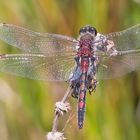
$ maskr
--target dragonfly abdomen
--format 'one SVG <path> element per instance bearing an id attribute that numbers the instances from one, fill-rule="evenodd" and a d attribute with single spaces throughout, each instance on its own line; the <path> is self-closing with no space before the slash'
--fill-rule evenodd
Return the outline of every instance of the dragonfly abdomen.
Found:
<path id="1" fill-rule="evenodd" d="M 87 73 L 89 65 L 89 59 L 87 58 L 83 58 L 81 61 L 81 65 L 82 73 L 80 79 L 80 88 L 79 93 L 78 108 L 78 126 L 80 130 L 83 126 L 83 124 L 85 111 L 86 102 L 85 104 L 86 100 L 86 92 L 87 88 L 86 87 Z"/>
<path id="2" fill-rule="evenodd" d="M 82 73 L 80 80 L 80 84 L 81 82 L 80 87 L 79 97 L 78 104 L 78 125 L 80 129 L 83 127 L 84 115 L 85 111 L 85 107 L 86 93 L 86 73 Z"/>

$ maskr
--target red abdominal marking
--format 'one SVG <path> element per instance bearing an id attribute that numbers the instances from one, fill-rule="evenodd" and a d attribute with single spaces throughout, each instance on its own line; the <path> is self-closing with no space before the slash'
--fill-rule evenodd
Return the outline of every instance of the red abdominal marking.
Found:
<path id="1" fill-rule="evenodd" d="M 81 67 L 82 71 L 88 71 L 89 64 L 88 60 L 83 60 L 81 63 Z"/>
<path id="2" fill-rule="evenodd" d="M 83 99 L 85 95 L 84 96 L 85 93 L 81 91 L 80 96 L 80 97 L 78 98 Z"/>
<path id="3" fill-rule="evenodd" d="M 85 107 L 85 103 L 82 101 L 80 101 L 79 104 L 79 109 L 83 109 Z"/>

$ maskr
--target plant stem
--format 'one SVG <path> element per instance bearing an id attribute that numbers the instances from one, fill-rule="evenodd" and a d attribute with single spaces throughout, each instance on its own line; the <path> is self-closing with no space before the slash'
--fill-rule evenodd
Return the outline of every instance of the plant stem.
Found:
<path id="1" fill-rule="evenodd" d="M 52 132 L 56 132 L 58 127 L 59 117 L 61 116 L 59 112 L 56 112 L 55 115 L 53 122 Z M 69 86 L 66 91 L 66 92 L 63 97 L 61 101 L 61 102 L 65 103 L 68 97 L 72 91 L 72 87 L 70 86 Z"/>

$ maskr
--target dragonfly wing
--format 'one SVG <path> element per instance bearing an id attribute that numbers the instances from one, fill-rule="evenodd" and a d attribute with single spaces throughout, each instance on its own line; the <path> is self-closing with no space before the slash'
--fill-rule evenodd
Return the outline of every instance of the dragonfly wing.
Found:
<path id="1" fill-rule="evenodd" d="M 44 33 L 40 33 L 34 32 L 24 28 L 19 27 L 14 25 L 1 23 L 0 26 L 0 39 L 6 42 L 11 45 L 16 47 L 22 50 L 27 53 L 41 53 L 47 56 L 49 53 L 49 55 L 59 51 L 59 52 L 63 53 L 67 51 L 75 51 L 75 47 L 77 44 L 77 42 L 72 38 L 66 36 L 54 34 Z"/>
<path id="2" fill-rule="evenodd" d="M 112 40 L 114 42 L 115 46 L 118 51 L 131 50 L 140 48 L 140 24 L 133 26 L 125 30 L 118 32 L 111 33 L 107 35 L 106 34 L 107 39 Z"/>
<path id="3" fill-rule="evenodd" d="M 0 58 L 0 71 L 1 71 L 15 75 L 25 77 L 32 78 L 30 79 L 44 80 L 53 81 L 51 80 L 60 81 L 64 81 L 68 80 L 70 75 L 74 70 L 75 62 L 72 56 L 67 54 L 68 55 L 64 55 L 60 56 L 61 54 L 58 53 L 57 55 L 48 57 L 44 55 L 40 54 L 11 54 L 1 55 Z"/>
<path id="4" fill-rule="evenodd" d="M 122 55 L 114 56 L 110 56 L 102 57 L 100 60 L 100 64 L 99 62 L 97 73 L 97 77 L 100 79 L 109 79 L 122 76 L 127 73 L 128 73 L 137 69 L 140 69 L 140 52 L 136 52 L 138 53 L 129 53 Z"/>

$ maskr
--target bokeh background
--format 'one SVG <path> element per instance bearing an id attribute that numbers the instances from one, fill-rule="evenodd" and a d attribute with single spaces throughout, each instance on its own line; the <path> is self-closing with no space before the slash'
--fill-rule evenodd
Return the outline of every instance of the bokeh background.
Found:
<path id="1" fill-rule="evenodd" d="M 96 27 L 98 31 L 105 34 L 110 32 L 123 30 L 133 25 L 140 23 L 140 0 L 66 0 L 0 0 L 0 22 L 10 23 L 28 28 L 35 31 L 42 32 L 46 32 L 62 34 L 77 37 L 79 28 L 86 24 L 89 24 Z M 125 76 L 111 80 L 101 81 L 95 93 L 91 95 L 87 95 L 87 102 L 86 117 L 83 130 L 77 130 L 76 115 L 70 118 L 70 120 L 65 129 L 65 135 L 68 139 L 75 140 L 77 139 L 82 140 L 140 140 L 140 71 L 128 74 Z M 51 131 L 54 114 L 54 106 L 55 102 L 61 99 L 68 85 L 65 83 L 48 82 L 31 80 L 2 73 L 0 73 L 0 140 L 44 140 L 47 132 Z M 19 52 L 14 48 L 1 41 L 0 42 L 0 54 Z M 76 99 L 69 98 L 72 105 L 72 111 L 75 112 L 76 108 Z M 63 127 L 64 123 L 62 120 L 59 125 L 60 131 Z M 65 115 L 63 120 L 67 119 Z"/>

